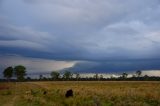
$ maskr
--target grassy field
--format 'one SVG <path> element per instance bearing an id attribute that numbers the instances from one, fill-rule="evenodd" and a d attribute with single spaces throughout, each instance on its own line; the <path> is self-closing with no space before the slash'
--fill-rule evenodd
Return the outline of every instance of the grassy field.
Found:
<path id="1" fill-rule="evenodd" d="M 64 81 L 58 82 L 34 82 L 4 83 L 0 83 L 0 106 L 160 106 L 160 82 L 116 82 L 110 81 L 112 82 L 103 81 L 85 81 L 87 82 L 79 81 Z M 68 89 L 72 89 L 74 94 L 74 96 L 69 98 L 65 98 L 65 93 Z M 48 91 L 46 95 L 43 94 L 44 91 Z"/>

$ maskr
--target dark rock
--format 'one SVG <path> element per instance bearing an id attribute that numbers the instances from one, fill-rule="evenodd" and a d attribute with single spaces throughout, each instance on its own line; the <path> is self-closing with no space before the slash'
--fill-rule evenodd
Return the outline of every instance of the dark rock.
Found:
<path id="1" fill-rule="evenodd" d="M 44 91 L 43 94 L 46 95 L 47 93 L 47 91 Z"/>
<path id="2" fill-rule="evenodd" d="M 67 90 L 65 96 L 66 98 L 71 97 L 73 97 L 73 90 L 71 89 L 69 90 Z"/>

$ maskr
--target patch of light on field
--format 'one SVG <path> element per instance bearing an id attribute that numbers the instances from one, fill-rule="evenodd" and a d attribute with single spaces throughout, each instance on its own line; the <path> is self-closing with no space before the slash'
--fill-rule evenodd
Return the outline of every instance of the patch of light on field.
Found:
<path id="1" fill-rule="evenodd" d="M 113 77 L 116 78 L 120 76 L 121 75 L 115 74 L 109 74 L 101 73 L 97 73 L 99 77 L 102 76 L 104 77 L 102 78 L 109 78 Z M 80 77 L 83 78 L 94 78 L 92 77 L 96 74 L 94 73 L 80 73 Z M 74 74 L 73 77 L 76 77 L 76 74 Z"/>

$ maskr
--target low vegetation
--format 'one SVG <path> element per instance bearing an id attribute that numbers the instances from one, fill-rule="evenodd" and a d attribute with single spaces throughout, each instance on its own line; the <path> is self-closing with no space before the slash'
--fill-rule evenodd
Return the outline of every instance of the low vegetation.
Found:
<path id="1" fill-rule="evenodd" d="M 96 74 L 92 76 L 94 77 L 85 77 L 87 78 L 81 77 L 79 73 L 73 73 L 70 71 L 59 72 L 57 71 L 52 71 L 50 74 L 51 77 L 46 78 L 45 76 L 44 78 L 42 74 L 39 75 L 39 79 L 34 79 L 28 76 L 29 77 L 25 77 L 27 74 L 26 67 L 22 65 L 18 65 L 13 68 L 12 66 L 8 67 L 5 70 L 4 68 L 3 74 L 4 78 L 7 78 L 5 79 L 0 79 L 0 82 L 9 81 L 7 82 L 12 81 L 20 81 L 18 82 L 23 81 L 23 82 L 26 81 L 160 81 L 160 77 L 158 76 L 148 76 L 146 75 L 142 76 L 142 74 L 141 70 L 137 70 L 134 75 L 133 73 L 132 76 L 133 77 L 126 77 L 129 75 L 125 72 L 123 72 L 121 76 L 117 77 L 112 77 L 112 76 L 109 78 L 104 78 L 102 74 L 100 76 L 98 73 L 94 73 Z M 17 77 L 15 78 L 17 79 L 12 79 L 13 76 Z"/>
<path id="2" fill-rule="evenodd" d="M 154 82 L 148 81 L 144 82 L 138 81 L 140 82 L 130 81 L 131 82 L 125 81 L 117 81 L 119 82 L 113 81 L 60 81 L 47 81 L 45 82 L 11 82 L 7 83 L 7 82 L 0 83 L 0 106 L 159 106 L 160 104 L 160 82 Z M 73 91 L 73 98 L 72 96 L 68 98 L 65 97 L 66 91 L 72 89 Z"/>

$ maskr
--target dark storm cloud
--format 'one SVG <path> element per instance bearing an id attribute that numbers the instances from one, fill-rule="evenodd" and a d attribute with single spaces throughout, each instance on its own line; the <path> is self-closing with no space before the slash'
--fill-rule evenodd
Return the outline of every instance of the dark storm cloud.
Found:
<path id="1" fill-rule="evenodd" d="M 73 67 L 64 69 L 63 71 L 68 70 L 72 70 L 70 71 L 77 73 L 75 72 L 84 73 L 116 73 L 120 74 L 124 72 L 130 72 L 130 73 L 134 72 L 138 70 L 157 70 L 159 69 L 160 71 L 160 60 L 121 60 L 119 61 L 115 61 L 99 62 L 82 62 L 76 63 Z"/>
<path id="2" fill-rule="evenodd" d="M 131 62 L 136 65 L 141 64 L 140 60 L 145 59 L 160 59 L 160 35 L 159 37 L 160 31 L 160 5 L 159 0 L 143 0 L 139 1 L 131 0 L 126 0 L 122 1 L 116 0 L 66 0 L 13 0 L 0 0 L 0 54 L 2 55 L 11 54 L 15 54 L 27 57 L 60 60 L 70 60 L 87 61 L 95 64 L 91 64 L 93 71 L 100 70 L 104 71 L 111 70 L 115 71 L 119 69 L 120 70 L 131 70 L 127 67 L 131 67 L 131 69 L 136 69 L 134 65 L 123 64 L 124 62 L 115 68 L 113 64 L 111 66 L 105 67 L 108 63 L 109 60 L 137 60 L 138 63 L 134 62 Z M 145 65 L 139 66 L 138 68 L 145 68 L 151 69 L 148 64 L 153 65 L 153 70 L 155 67 L 154 62 L 146 63 L 144 62 Z M 80 62 L 74 67 L 83 66 L 87 69 L 90 64 L 85 62 L 83 63 Z M 115 62 L 114 62 L 114 64 L 120 64 Z M 84 70 L 88 72 L 88 70 L 83 69 Z"/>

